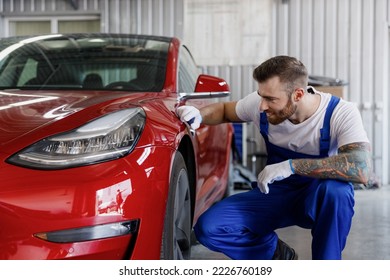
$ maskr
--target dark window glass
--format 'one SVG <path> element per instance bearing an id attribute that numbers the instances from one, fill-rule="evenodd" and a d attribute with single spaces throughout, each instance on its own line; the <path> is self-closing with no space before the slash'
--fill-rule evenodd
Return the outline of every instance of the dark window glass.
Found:
<path id="1" fill-rule="evenodd" d="M 134 91 L 161 91 L 164 84 L 168 49 L 169 45 L 168 39 L 154 40 L 147 39 L 141 36 L 127 36 L 78 35 L 69 36 L 65 35 L 49 35 L 32 38 L 16 40 L 10 42 L 2 41 L 0 45 L 0 88 L 51 88 L 108 89 Z"/>
<path id="2" fill-rule="evenodd" d="M 185 92 L 189 93 L 194 91 L 195 89 L 195 85 L 200 72 L 195 63 L 192 56 L 191 55 L 187 48 L 183 46 L 181 49 L 180 55 L 179 70 L 179 91 L 181 92 Z"/>

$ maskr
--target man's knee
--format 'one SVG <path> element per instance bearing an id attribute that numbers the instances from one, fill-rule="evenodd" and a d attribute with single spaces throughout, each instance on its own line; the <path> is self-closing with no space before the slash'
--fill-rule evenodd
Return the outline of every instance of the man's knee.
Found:
<path id="1" fill-rule="evenodd" d="M 194 227 L 194 232 L 197 239 L 201 244 L 206 245 L 205 242 L 210 239 L 214 232 L 217 225 L 218 220 L 213 213 L 214 212 L 212 208 L 210 208 L 199 217 Z"/>
<path id="2" fill-rule="evenodd" d="M 204 232 L 202 218 L 202 216 L 200 216 L 197 221 L 193 229 L 194 229 L 194 233 L 198 241 L 200 241 L 202 244 L 201 240 L 204 235 L 205 235 Z"/>
<path id="3" fill-rule="evenodd" d="M 318 185 L 319 191 L 319 192 L 323 194 L 324 199 L 325 199 L 330 202 L 335 203 L 341 203 L 347 206 L 349 205 L 353 207 L 354 203 L 354 196 L 353 187 L 351 183 L 337 180 L 324 180 Z"/>

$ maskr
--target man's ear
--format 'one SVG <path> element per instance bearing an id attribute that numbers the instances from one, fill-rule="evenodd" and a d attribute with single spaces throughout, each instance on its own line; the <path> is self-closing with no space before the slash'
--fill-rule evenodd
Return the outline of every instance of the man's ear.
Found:
<path id="1" fill-rule="evenodd" d="M 294 90 L 294 92 L 293 97 L 295 102 L 299 101 L 304 95 L 305 94 L 305 90 L 302 88 L 298 88 Z"/>

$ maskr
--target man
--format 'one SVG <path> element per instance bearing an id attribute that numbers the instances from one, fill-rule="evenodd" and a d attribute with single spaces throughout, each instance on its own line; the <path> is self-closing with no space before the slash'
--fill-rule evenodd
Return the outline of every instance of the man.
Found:
<path id="1" fill-rule="evenodd" d="M 122 215 L 122 205 L 123 201 L 122 192 L 120 189 L 117 189 L 116 200 L 117 205 L 118 209 L 118 213 L 121 213 Z"/>
<path id="2" fill-rule="evenodd" d="M 276 229 L 295 225 L 310 229 L 312 234 L 312 259 L 341 259 L 351 225 L 354 212 L 354 198 L 352 182 L 367 184 L 370 171 L 370 145 L 357 108 L 351 103 L 331 95 L 308 88 L 308 74 L 304 65 L 295 58 L 287 56 L 276 56 L 264 62 L 253 71 L 253 78 L 258 82 L 258 90 L 238 101 L 214 104 L 198 109 L 191 106 L 181 106 L 176 111 L 182 121 L 189 122 L 195 130 L 201 123 L 211 125 L 227 122 L 253 122 L 258 127 L 266 144 L 268 157 L 266 166 L 259 174 L 253 190 L 231 196 L 214 205 L 199 218 L 194 230 L 199 241 L 209 249 L 223 253 L 232 259 L 298 259 L 295 251 L 277 237 Z"/>

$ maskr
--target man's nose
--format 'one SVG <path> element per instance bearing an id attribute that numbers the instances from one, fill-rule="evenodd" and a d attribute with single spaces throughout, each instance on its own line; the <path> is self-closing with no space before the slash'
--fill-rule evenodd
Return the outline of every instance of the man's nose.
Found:
<path id="1" fill-rule="evenodd" d="M 265 111 L 269 108 L 267 103 L 263 98 L 260 103 L 260 104 L 259 108 L 260 106 L 260 111 Z"/>

